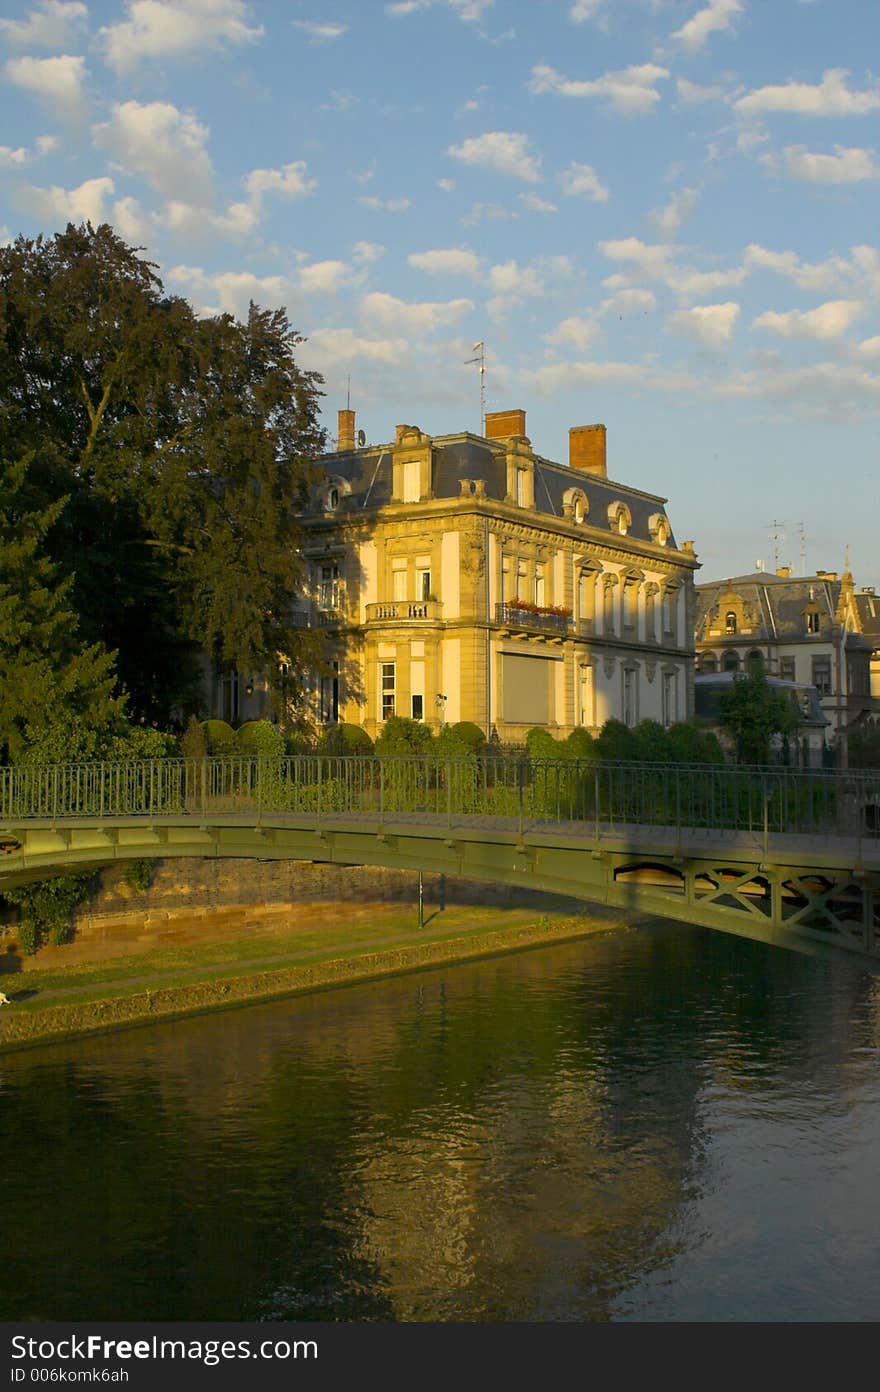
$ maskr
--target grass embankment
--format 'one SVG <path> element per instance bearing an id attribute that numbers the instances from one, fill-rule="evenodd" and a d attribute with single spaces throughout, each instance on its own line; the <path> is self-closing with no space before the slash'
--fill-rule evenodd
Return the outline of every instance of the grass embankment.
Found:
<path id="1" fill-rule="evenodd" d="M 0 976 L 0 987 L 12 1002 L 0 1012 L 0 1050 L 51 1040 L 342 985 L 621 929 L 631 925 L 633 917 L 596 906 L 582 912 L 452 906 L 431 915 L 422 929 L 413 923 L 413 909 L 380 911 L 367 923 L 344 921 L 345 905 L 320 906 L 311 925 L 261 936 L 248 935 L 242 910 L 242 936 L 179 946 L 57 968 L 30 967 L 26 973 Z"/>

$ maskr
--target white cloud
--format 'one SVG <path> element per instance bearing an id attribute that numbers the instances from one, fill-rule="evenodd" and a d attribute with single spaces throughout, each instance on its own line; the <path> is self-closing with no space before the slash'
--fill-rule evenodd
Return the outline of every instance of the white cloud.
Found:
<path id="1" fill-rule="evenodd" d="M 308 177 L 306 164 L 302 161 L 295 161 L 284 165 L 279 169 L 253 169 L 245 179 L 245 187 L 251 201 L 256 208 L 261 208 L 264 195 L 271 193 L 287 199 L 309 196 L 317 186 L 317 181 Z"/>
<path id="2" fill-rule="evenodd" d="M 87 180 L 75 188 L 69 190 L 59 186 L 44 188 L 29 186 L 18 191 L 17 200 L 26 209 L 52 226 L 53 231 L 62 229 L 70 222 L 77 223 L 88 221 L 96 227 L 107 220 L 105 208 L 106 201 L 114 191 L 114 184 L 111 178 L 105 176 Z"/>
<path id="3" fill-rule="evenodd" d="M 449 193 L 453 191 L 455 187 L 455 183 L 454 180 L 447 178 L 441 178 L 436 181 L 436 186 L 444 192 Z"/>
<path id="4" fill-rule="evenodd" d="M 59 146 L 59 140 L 57 136 L 49 134 L 37 136 L 35 144 L 39 154 L 44 155 L 52 152 Z"/>
<path id="5" fill-rule="evenodd" d="M 844 364 L 823 362 L 791 370 L 741 372 L 712 388 L 716 395 L 729 398 L 751 397 L 796 402 L 799 413 L 851 421 L 853 411 L 867 406 L 873 408 L 880 404 L 880 376 L 873 375 L 857 364 Z"/>
<path id="6" fill-rule="evenodd" d="M 212 166 L 206 147 L 209 130 L 193 116 L 166 102 L 141 103 L 129 101 L 113 107 L 110 121 L 93 126 L 94 143 L 106 151 L 121 169 L 143 175 L 164 198 L 193 204 L 209 204 L 212 198 Z"/>
<path id="7" fill-rule="evenodd" d="M 132 197 L 124 197 L 115 201 L 112 208 L 111 221 L 114 228 L 129 245 L 149 242 L 156 228 L 155 220 L 145 213 L 138 201 Z"/>
<path id="8" fill-rule="evenodd" d="M 108 62 L 118 73 L 126 73 L 145 60 L 181 58 L 191 54 L 197 56 L 226 44 L 238 45 L 256 40 L 263 35 L 263 26 L 248 26 L 247 8 L 241 0 L 127 0 L 128 19 L 99 29 L 99 38 Z"/>
<path id="9" fill-rule="evenodd" d="M 351 280 L 351 268 L 344 262 L 337 260 L 325 260 L 308 264 L 302 268 L 299 275 L 299 287 L 305 294 L 317 294 L 334 295 Z"/>
<path id="10" fill-rule="evenodd" d="M 569 17 L 573 23 L 582 23 L 594 18 L 604 4 L 604 0 L 574 0 L 569 13 Z"/>
<path id="11" fill-rule="evenodd" d="M 551 396 L 561 390 L 578 387 L 620 383 L 646 384 L 647 375 L 642 364 L 607 361 L 574 361 L 546 365 L 536 370 L 526 370 L 521 375 L 522 381 L 539 396 Z"/>
<path id="12" fill-rule="evenodd" d="M 799 145 L 784 147 L 783 158 L 786 170 L 792 177 L 811 182 L 824 183 L 853 183 L 880 178 L 880 166 L 875 159 L 873 150 L 861 148 L 846 148 L 839 145 L 834 146 L 834 154 L 814 153 Z"/>
<path id="13" fill-rule="evenodd" d="M 661 80 L 669 77 L 668 69 L 653 64 L 633 65 L 623 70 L 606 73 L 595 80 L 574 80 L 566 78 L 547 64 L 539 64 L 533 68 L 528 88 L 535 94 L 549 94 L 574 98 L 595 98 L 607 101 L 612 109 L 628 114 L 644 114 L 652 111 L 661 99 L 655 85 Z"/>
<path id="14" fill-rule="evenodd" d="M 678 30 L 673 33 L 672 37 L 678 40 L 692 52 L 699 51 L 713 32 L 726 32 L 732 28 L 737 18 L 744 11 L 740 0 L 710 0 L 709 4 L 695 14 Z"/>
<path id="15" fill-rule="evenodd" d="M 735 324 L 740 312 L 740 307 L 735 301 L 709 305 L 698 305 L 686 310 L 677 311 L 670 316 L 667 322 L 669 327 L 674 331 L 682 333 L 697 340 L 705 346 L 718 347 L 730 340 Z"/>
<path id="16" fill-rule="evenodd" d="M 880 359 L 880 336 L 874 336 L 874 337 L 864 340 L 858 346 L 858 352 L 865 357 Z"/>
<path id="17" fill-rule="evenodd" d="M 394 0 L 394 2 L 385 5 L 386 13 L 394 17 L 401 17 L 422 10 L 429 8 L 434 0 Z"/>
<path id="18" fill-rule="evenodd" d="M 357 334 L 352 328 L 327 328 L 310 331 L 307 342 L 298 347 L 298 355 L 309 368 L 327 371 L 339 365 L 346 365 L 357 358 L 383 366 L 395 366 L 407 363 L 411 360 L 412 350 L 409 341 L 401 336 L 383 339 L 370 338 Z"/>
<path id="19" fill-rule="evenodd" d="M 475 253 L 466 249 L 453 248 L 432 250 L 422 253 L 412 253 L 407 258 L 408 264 L 415 269 L 431 274 L 448 274 L 465 275 L 475 279 L 479 273 L 479 260 Z"/>
<path id="20" fill-rule="evenodd" d="M 382 211 L 396 213 L 407 211 L 411 205 L 409 199 L 405 197 L 384 200 L 374 196 L 363 196 L 358 200 L 362 205 L 374 211 Z"/>
<path id="21" fill-rule="evenodd" d="M 545 340 L 551 348 L 566 348 L 571 347 L 581 351 L 586 350 L 599 334 L 599 326 L 595 320 L 573 315 L 561 320 L 553 330 L 544 335 Z"/>
<path id="22" fill-rule="evenodd" d="M 616 277 L 610 277 L 605 283 L 608 288 L 615 289 L 615 293 L 601 302 L 600 311 L 602 315 L 617 313 L 619 317 L 636 312 L 645 313 L 653 311 L 656 306 L 656 297 L 652 291 L 639 287 L 631 287 L 625 286 L 618 289 L 608 283 Z"/>
<path id="23" fill-rule="evenodd" d="M 770 270 L 785 277 L 801 289 L 817 291 L 826 290 L 848 278 L 853 269 L 852 264 L 838 255 L 819 263 L 808 263 L 801 260 L 798 254 L 791 250 L 776 252 L 756 244 L 749 244 L 744 251 L 744 264 L 750 270 L 756 268 Z"/>
<path id="24" fill-rule="evenodd" d="M 715 270 L 703 271 L 691 268 L 673 266 L 663 278 L 668 287 L 684 298 L 706 294 L 727 287 L 740 285 L 746 279 L 748 272 L 744 264 L 724 270 Z"/>
<path id="25" fill-rule="evenodd" d="M 671 237 L 676 233 L 682 221 L 693 213 L 699 200 L 699 192 L 692 188 L 683 188 L 672 195 L 669 203 L 662 208 L 652 211 L 651 217 L 662 236 Z"/>
<path id="26" fill-rule="evenodd" d="M 601 182 L 592 166 L 572 161 L 567 169 L 559 175 L 563 193 L 568 196 L 585 196 L 596 202 L 607 202 L 609 197 L 609 191 Z"/>
<path id="27" fill-rule="evenodd" d="M 495 0 L 444 0 L 449 8 L 466 23 L 481 23 L 485 12 L 493 6 Z M 393 17 L 399 18 L 430 8 L 438 0 L 395 0 L 385 5 L 386 13 Z"/>
<path id="28" fill-rule="evenodd" d="M 439 328 L 455 325 L 475 307 L 470 299 L 458 299 L 446 302 L 406 302 L 385 292 L 372 292 L 362 297 L 359 308 L 360 316 L 365 323 L 374 324 L 378 327 L 416 335 L 433 332 Z"/>
<path id="29" fill-rule="evenodd" d="M 35 9 L 23 20 L 0 19 L 0 36 L 15 46 L 31 48 L 52 48 L 65 47 L 72 43 L 87 19 L 88 11 L 86 5 L 78 0 L 40 0 Z"/>
<path id="30" fill-rule="evenodd" d="M 687 104 L 697 104 L 709 101 L 724 100 L 724 90 L 718 86 L 702 86 L 689 81 L 683 78 L 676 78 L 676 85 L 677 91 L 681 100 Z"/>
<path id="31" fill-rule="evenodd" d="M 880 83 L 861 92 L 851 90 L 847 85 L 848 71 L 843 69 L 825 70 L 821 83 L 816 85 L 795 82 L 756 89 L 735 101 L 734 106 L 740 114 L 751 115 L 763 112 L 786 113 L 818 117 L 835 117 L 863 115 L 880 106 Z"/>
<path id="32" fill-rule="evenodd" d="M 541 296 L 544 292 L 544 280 L 535 268 L 530 266 L 520 267 L 516 260 L 512 260 L 492 266 L 489 272 L 488 281 L 492 296 L 487 303 L 488 312 L 495 319 L 500 318 L 522 303 L 524 299 Z M 548 266 L 548 270 L 553 271 L 556 267 Z"/>
<path id="33" fill-rule="evenodd" d="M 192 298 L 203 315 L 229 313 L 240 319 L 246 319 L 250 300 L 264 307 L 281 308 L 290 303 L 291 287 L 287 280 L 280 276 L 259 277 L 249 272 L 231 271 L 209 274 L 200 267 L 178 265 L 168 270 L 165 279 L 170 283 L 184 287 L 188 298 Z"/>
<path id="34" fill-rule="evenodd" d="M 492 169 L 497 172 L 511 175 L 530 183 L 539 183 L 541 158 L 528 150 L 528 136 L 518 132 L 496 131 L 466 139 L 459 145 L 450 146 L 447 151 L 448 155 L 468 165 Z"/>
<path id="35" fill-rule="evenodd" d="M 15 85 L 31 92 L 49 104 L 65 120 L 80 121 L 85 113 L 86 103 L 84 84 L 86 73 L 84 57 L 65 54 L 43 59 L 28 56 L 9 60 L 5 69 L 7 79 Z"/>
<path id="36" fill-rule="evenodd" d="M 27 148 L 23 147 L 14 148 L 2 145 L 0 145 L 0 168 L 11 168 L 20 167 L 28 163 L 30 157 Z"/>
<path id="37" fill-rule="evenodd" d="M 518 197 L 524 208 L 528 211 L 551 214 L 558 212 L 558 206 L 548 200 L 542 198 L 538 195 L 532 192 L 521 192 Z"/>
<path id="38" fill-rule="evenodd" d="M 335 40 L 347 32 L 348 26 L 344 24 L 322 23 L 317 21 L 301 20 L 293 20 L 293 25 L 308 34 L 313 43 L 321 43 Z"/>
<path id="39" fill-rule="evenodd" d="M 673 248 L 668 245 L 645 244 L 638 238 L 630 237 L 625 239 L 601 241 L 599 247 L 603 254 L 611 260 L 627 262 L 633 262 L 643 270 L 655 276 L 667 269 Z"/>
<path id="40" fill-rule="evenodd" d="M 810 311 L 766 312 L 758 316 L 753 322 L 753 327 L 766 330 L 785 338 L 797 338 L 829 340 L 838 338 L 845 334 L 862 311 L 861 302 L 849 300 L 828 301 Z"/>
<path id="41" fill-rule="evenodd" d="M 370 265 L 381 259 L 386 250 L 384 246 L 364 240 L 359 240 L 352 248 L 353 260 L 362 265 Z"/>
<path id="42" fill-rule="evenodd" d="M 180 240 L 200 241 L 217 236 L 239 240 L 252 234 L 256 230 L 259 215 L 250 203 L 238 202 L 230 204 L 224 213 L 219 213 L 200 204 L 193 204 L 183 200 L 172 199 L 165 206 L 161 213 L 152 215 L 151 221 L 156 228 L 167 230 Z"/>
<path id="43" fill-rule="evenodd" d="M 478 202 L 473 204 L 468 213 L 460 219 L 464 226 L 474 226 L 484 222 L 508 220 L 516 220 L 520 215 L 498 204 L 483 202 Z"/>

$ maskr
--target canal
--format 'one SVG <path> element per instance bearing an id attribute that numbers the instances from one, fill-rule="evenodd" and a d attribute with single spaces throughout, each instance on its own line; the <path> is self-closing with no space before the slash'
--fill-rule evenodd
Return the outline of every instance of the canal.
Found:
<path id="1" fill-rule="evenodd" d="M 878 1049 L 879 978 L 846 963 L 829 963 L 702 930 L 661 926 L 0 1057 L 0 1173 L 3 1177 L 0 1309 L 4 1320 L 634 1321 L 876 1320 L 880 1285 L 880 1059 Z"/>

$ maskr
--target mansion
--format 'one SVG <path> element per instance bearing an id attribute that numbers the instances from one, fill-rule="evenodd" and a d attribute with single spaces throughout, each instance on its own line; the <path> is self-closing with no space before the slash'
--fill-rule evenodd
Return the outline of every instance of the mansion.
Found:
<path id="1" fill-rule="evenodd" d="M 487 414 L 484 437 L 465 432 L 432 437 L 413 425 L 399 425 L 392 442 L 367 446 L 349 410 L 339 412 L 338 447 L 319 461 L 321 477 L 302 520 L 303 550 L 310 582 L 298 603 L 297 622 L 327 632 L 329 666 L 314 680 L 311 715 L 319 725 L 343 720 L 360 725 L 374 736 L 394 714 L 426 722 L 434 728 L 464 720 L 517 744 L 536 725 L 563 736 L 580 726 L 595 732 L 612 716 L 633 726 L 648 717 L 669 725 L 693 714 L 694 549 L 691 542 L 676 543 L 662 498 L 608 479 L 604 425 L 573 427 L 567 465 L 544 459 L 532 449 L 521 409 Z"/>

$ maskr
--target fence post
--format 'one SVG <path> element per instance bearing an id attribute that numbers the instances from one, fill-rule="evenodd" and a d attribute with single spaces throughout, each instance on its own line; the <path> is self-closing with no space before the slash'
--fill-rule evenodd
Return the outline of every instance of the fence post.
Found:
<path id="1" fill-rule="evenodd" d="M 594 802 L 595 824 L 595 835 L 597 842 L 601 839 L 600 816 L 600 772 L 598 767 L 594 767 Z"/>
<path id="2" fill-rule="evenodd" d="M 447 758 L 446 770 L 447 792 L 447 828 L 451 830 L 452 822 L 452 761 Z M 420 873 L 420 887 L 421 885 L 421 871 Z"/>
<path id="3" fill-rule="evenodd" d="M 524 761 L 519 759 L 517 765 L 518 791 L 518 807 L 519 835 L 521 838 L 523 834 L 524 812 Z"/>

